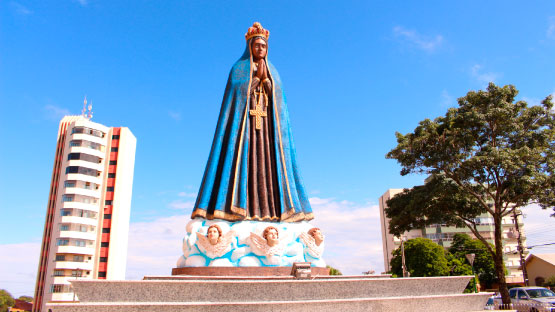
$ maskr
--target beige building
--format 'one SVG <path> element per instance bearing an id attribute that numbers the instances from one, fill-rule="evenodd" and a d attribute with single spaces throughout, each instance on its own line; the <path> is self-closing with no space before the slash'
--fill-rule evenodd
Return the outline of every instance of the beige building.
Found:
<path id="1" fill-rule="evenodd" d="M 518 245 L 517 240 L 518 236 L 512 216 L 503 217 L 503 248 L 505 252 L 505 265 L 508 272 L 506 277 L 508 283 L 523 283 L 523 275 L 520 266 L 520 258 L 517 247 Z M 419 229 L 414 229 L 401 235 L 407 240 L 419 237 L 428 238 L 446 248 L 450 247 L 455 234 L 460 233 L 464 233 L 474 238 L 476 238 L 468 228 L 458 228 L 439 224 L 435 224 Z M 392 252 L 400 246 L 401 242 L 401 237 L 396 237 L 389 233 L 389 220 L 385 215 L 384 210 L 387 206 L 386 202 L 395 195 L 403 191 L 403 189 L 389 189 L 379 198 L 381 231 L 384 256 L 384 267 L 386 272 L 390 271 L 390 263 L 392 256 Z M 484 214 L 477 218 L 478 228 L 482 236 L 493 244 L 494 233 L 493 220 L 489 214 Z M 517 218 L 522 237 L 521 238 L 524 248 L 526 245 L 526 239 L 524 235 L 523 227 L 522 216 L 518 216 Z"/>
<path id="2" fill-rule="evenodd" d="M 530 254 L 526 261 L 526 268 L 529 280 L 531 286 L 543 286 L 543 283 L 549 278 L 555 275 L 555 254 L 551 253 L 552 254 Z"/>
<path id="3" fill-rule="evenodd" d="M 49 196 L 35 291 L 35 300 L 33 311 L 45 311 L 45 304 L 49 302 L 64 302 L 76 300 L 70 284 L 71 279 L 125 279 L 128 237 L 136 143 L 136 139 L 128 128 L 112 128 L 90 121 L 90 116 L 65 116 L 60 123 Z"/>

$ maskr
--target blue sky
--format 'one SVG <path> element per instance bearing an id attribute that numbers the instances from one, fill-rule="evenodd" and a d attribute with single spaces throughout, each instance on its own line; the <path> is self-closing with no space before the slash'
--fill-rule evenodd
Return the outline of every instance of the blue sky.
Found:
<path id="1" fill-rule="evenodd" d="M 244 32 L 256 20 L 270 30 L 269 57 L 280 73 L 286 93 L 301 171 L 314 206 L 316 220 L 329 235 L 342 236 L 344 224 L 361 227 L 341 244 L 348 252 L 328 246 L 328 262 L 353 275 L 365 268 L 383 270 L 376 202 L 386 189 L 408 187 L 422 183 L 423 176 L 400 177 L 397 163 L 383 156 L 395 146 L 395 132 L 409 133 L 421 119 L 438 117 L 470 90 L 483 89 L 490 80 L 500 85 L 513 84 L 520 90 L 520 98 L 535 104 L 555 91 L 555 2 L 479 1 L 278 1 L 108 1 L 92 0 L 42 1 L 8 0 L 0 2 L 0 171 L 0 250 L 29 259 L 18 275 L 0 279 L 0 287 L 16 293 L 32 293 L 52 169 L 58 122 L 64 114 L 80 114 L 84 95 L 93 103 L 94 121 L 110 126 L 128 126 L 138 139 L 132 207 L 128 278 L 139 278 L 152 272 L 167 274 L 179 255 L 179 244 L 205 166 L 229 69 L 245 49 Z M 160 240 L 150 242 L 165 248 L 156 252 L 167 258 L 154 258 L 145 241 L 160 234 Z M 554 222 L 537 209 L 530 216 L 548 225 Z M 546 238 L 545 232 L 538 232 L 538 242 L 555 241 L 555 237 Z M 344 215 L 343 226 L 333 222 L 333 213 Z M 0 262 L 10 263 L 7 255 Z M 166 232 L 148 232 L 164 228 Z"/>

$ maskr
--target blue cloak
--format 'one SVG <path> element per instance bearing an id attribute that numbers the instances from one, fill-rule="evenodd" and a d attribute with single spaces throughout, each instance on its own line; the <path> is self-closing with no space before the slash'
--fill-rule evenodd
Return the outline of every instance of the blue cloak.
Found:
<path id="1" fill-rule="evenodd" d="M 191 218 L 200 217 L 208 219 L 222 219 L 230 221 L 251 220 L 247 211 L 247 186 L 249 174 L 248 159 L 250 126 L 248 113 L 250 89 L 253 69 L 250 42 L 256 38 L 252 38 L 248 41 L 244 54 L 233 66 L 229 75 L 223 99 L 220 113 L 208 161 Z M 278 73 L 274 66 L 268 61 L 266 56 L 269 77 L 272 81 L 272 112 L 267 115 L 272 118 L 274 151 L 273 155 L 277 169 L 277 179 L 279 202 L 281 213 L 280 219 L 276 221 L 294 222 L 313 219 L 312 211 L 297 164 L 295 148 L 291 131 L 288 112 L 280 78 Z"/>

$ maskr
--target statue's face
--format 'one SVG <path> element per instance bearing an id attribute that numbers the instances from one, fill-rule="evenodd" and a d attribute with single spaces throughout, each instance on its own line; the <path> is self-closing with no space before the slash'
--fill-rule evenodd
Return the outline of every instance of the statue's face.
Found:
<path id="1" fill-rule="evenodd" d="M 267 239 L 271 239 L 275 240 L 278 239 L 278 234 L 276 230 L 274 229 L 270 229 L 269 231 L 268 229 L 267 235 Z"/>
<path id="2" fill-rule="evenodd" d="M 252 50 L 252 54 L 255 60 L 258 60 L 262 58 L 265 58 L 267 53 L 267 46 L 266 42 L 262 39 L 261 38 L 257 38 L 252 44 L 251 46 Z"/>
<path id="3" fill-rule="evenodd" d="M 219 236 L 219 232 L 216 227 L 212 227 L 208 229 L 207 236 L 211 244 L 213 245 L 217 243 Z"/>
<path id="4" fill-rule="evenodd" d="M 324 237 L 320 230 L 315 230 L 312 235 L 315 240 L 316 244 L 319 245 L 320 245 L 320 243 L 324 241 Z"/>

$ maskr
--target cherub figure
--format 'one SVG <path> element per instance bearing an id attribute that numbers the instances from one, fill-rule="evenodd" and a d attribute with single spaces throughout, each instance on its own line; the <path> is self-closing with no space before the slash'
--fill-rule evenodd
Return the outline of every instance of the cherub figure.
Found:
<path id="1" fill-rule="evenodd" d="M 320 229 L 315 227 L 311 229 L 306 233 L 300 233 L 300 237 L 306 248 L 307 253 L 312 257 L 317 259 L 321 258 L 324 250 L 324 240 L 325 238 Z"/>
<path id="2" fill-rule="evenodd" d="M 282 255 L 284 252 L 284 246 L 280 242 L 279 237 L 279 233 L 278 229 L 272 226 L 268 226 L 263 232 L 263 237 L 251 232 L 250 236 L 251 246 L 254 253 L 260 256 L 269 256 Z"/>
<path id="3" fill-rule="evenodd" d="M 212 259 L 216 258 L 221 257 L 225 254 L 231 250 L 232 239 L 235 233 L 233 231 L 229 231 L 224 236 L 221 229 L 218 225 L 214 224 L 208 227 L 206 236 L 202 235 L 200 232 L 196 232 L 198 240 L 198 246 L 200 250 L 206 254 L 206 256 Z"/>

